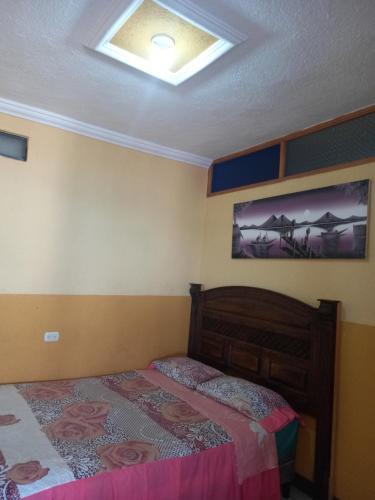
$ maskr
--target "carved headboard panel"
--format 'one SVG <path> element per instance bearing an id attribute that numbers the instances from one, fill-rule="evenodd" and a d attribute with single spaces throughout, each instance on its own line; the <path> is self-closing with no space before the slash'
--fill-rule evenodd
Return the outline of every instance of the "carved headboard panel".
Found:
<path id="1" fill-rule="evenodd" d="M 324 500 L 328 498 L 332 428 L 335 348 L 338 301 L 321 300 L 318 309 L 298 300 L 272 291 L 249 287 L 224 287 L 203 291 L 200 284 L 192 284 L 190 289 L 192 300 L 189 346 L 189 356 L 216 367 L 228 374 L 244 378 L 271 388 L 282 394 L 295 409 L 316 417 L 317 429 L 315 463 L 315 499 Z"/>

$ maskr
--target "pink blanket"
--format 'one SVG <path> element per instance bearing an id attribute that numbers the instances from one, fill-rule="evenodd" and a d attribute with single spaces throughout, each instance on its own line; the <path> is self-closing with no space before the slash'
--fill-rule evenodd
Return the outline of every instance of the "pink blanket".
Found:
<path id="1" fill-rule="evenodd" d="M 239 413 L 177 383 L 153 369 L 87 379 L 0 386 L 0 500 L 81 500 L 230 500 L 276 500 L 280 498 L 276 451 L 273 437 Z"/>
<path id="2" fill-rule="evenodd" d="M 188 403 L 193 408 L 198 411 L 207 418 L 215 422 L 225 429 L 231 437 L 235 447 L 238 479 L 241 484 L 245 479 L 259 474 L 264 471 L 278 467 L 277 454 L 274 435 L 266 432 L 259 426 L 253 424 L 249 418 L 233 409 L 217 402 L 216 401 L 186 387 L 157 371 L 153 369 L 138 371 L 143 377 L 153 384 L 158 386 Z"/>
<path id="3" fill-rule="evenodd" d="M 122 469 L 90 478 L 66 484 L 31 496 L 27 500 L 280 500 L 280 487 L 278 469 L 273 469 L 248 479 L 240 486 L 237 480 L 237 476 L 234 464 L 233 444 L 230 443 L 187 457 L 142 464 L 128 469 Z"/>

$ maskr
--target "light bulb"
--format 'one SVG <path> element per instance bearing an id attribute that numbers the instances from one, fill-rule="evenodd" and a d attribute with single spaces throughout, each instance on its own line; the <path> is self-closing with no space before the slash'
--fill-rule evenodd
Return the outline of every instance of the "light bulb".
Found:
<path id="1" fill-rule="evenodd" d="M 166 34 L 160 33 L 155 35 L 151 39 L 151 46 L 150 59 L 154 65 L 160 68 L 168 70 L 173 63 L 175 55 L 175 40 L 170 36 Z"/>

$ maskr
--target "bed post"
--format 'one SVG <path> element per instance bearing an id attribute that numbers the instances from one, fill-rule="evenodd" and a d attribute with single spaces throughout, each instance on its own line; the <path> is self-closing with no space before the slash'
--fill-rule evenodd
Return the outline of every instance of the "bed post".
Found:
<path id="1" fill-rule="evenodd" d="M 190 294 L 192 299 L 190 321 L 189 341 L 188 350 L 188 354 L 190 357 L 194 357 L 194 353 L 196 353 L 196 349 L 194 349 L 194 345 L 196 340 L 196 330 L 198 325 L 199 307 L 199 299 L 202 289 L 202 284 L 190 283 Z"/>
<path id="2" fill-rule="evenodd" d="M 320 305 L 318 311 L 318 321 L 319 349 L 318 355 L 319 375 L 316 387 L 317 418 L 315 446 L 314 485 L 314 500 L 329 500 L 331 496 L 330 492 L 332 440 L 333 430 L 333 419 L 334 399 L 335 365 L 336 333 L 339 301 L 320 300 Z"/>

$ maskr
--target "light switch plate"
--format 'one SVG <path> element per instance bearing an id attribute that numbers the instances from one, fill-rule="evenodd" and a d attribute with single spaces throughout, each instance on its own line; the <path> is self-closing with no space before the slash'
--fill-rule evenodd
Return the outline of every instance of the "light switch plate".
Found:
<path id="1" fill-rule="evenodd" d="M 49 332 L 45 332 L 44 335 L 44 341 L 47 342 L 55 342 L 59 341 L 60 333 L 56 331 L 51 331 Z"/>

